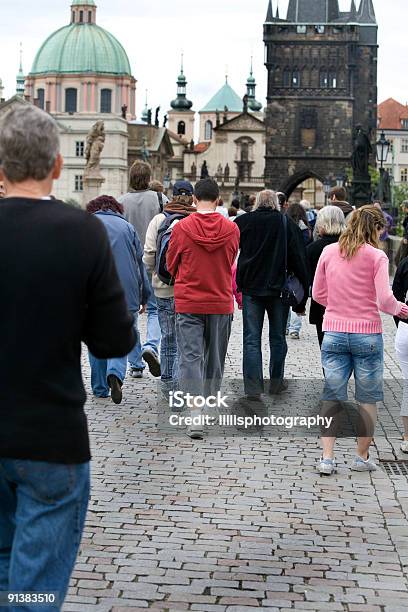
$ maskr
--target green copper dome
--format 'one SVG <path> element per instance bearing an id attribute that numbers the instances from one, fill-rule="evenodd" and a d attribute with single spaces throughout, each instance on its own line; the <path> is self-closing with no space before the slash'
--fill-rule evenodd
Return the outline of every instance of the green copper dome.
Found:
<path id="1" fill-rule="evenodd" d="M 131 76 L 131 69 L 128 57 L 123 47 L 113 35 L 94 23 L 73 23 L 63 27 L 49 36 L 37 53 L 30 74 L 35 75 L 54 73 L 64 74 L 95 73 Z M 93 2 L 83 0 L 79 2 L 74 0 L 73 5 L 93 5 Z"/>
<path id="2" fill-rule="evenodd" d="M 242 112 L 243 104 L 241 99 L 226 81 L 222 88 L 219 90 L 200 112 L 208 112 L 223 111 L 225 107 L 231 112 Z"/>

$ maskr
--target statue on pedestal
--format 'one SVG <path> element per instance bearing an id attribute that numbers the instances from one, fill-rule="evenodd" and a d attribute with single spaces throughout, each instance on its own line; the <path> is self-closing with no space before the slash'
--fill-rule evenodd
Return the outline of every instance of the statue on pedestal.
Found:
<path id="1" fill-rule="evenodd" d="M 87 145 L 85 151 L 86 165 L 84 173 L 84 178 L 88 176 L 100 176 L 100 162 L 101 156 L 105 143 L 105 134 L 104 123 L 102 120 L 98 120 L 92 127 L 88 134 L 86 141 Z"/>
<path id="2" fill-rule="evenodd" d="M 362 129 L 361 125 L 357 125 L 354 136 L 354 148 L 352 158 L 353 177 L 366 179 L 369 175 L 369 159 L 372 149 L 370 141 L 366 132 Z"/>
<path id="3" fill-rule="evenodd" d="M 200 178 L 203 179 L 207 178 L 209 177 L 208 166 L 207 168 L 207 163 L 208 162 L 204 161 L 201 167 L 201 174 Z"/>

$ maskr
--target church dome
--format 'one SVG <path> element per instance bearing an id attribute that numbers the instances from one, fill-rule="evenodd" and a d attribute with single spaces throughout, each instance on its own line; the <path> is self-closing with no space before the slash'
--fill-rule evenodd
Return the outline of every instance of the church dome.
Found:
<path id="1" fill-rule="evenodd" d="M 72 10 L 72 22 L 68 25 L 61 28 L 49 36 L 36 54 L 30 75 L 57 74 L 83 74 L 90 73 L 131 76 L 131 69 L 128 57 L 123 47 L 113 35 L 95 23 L 95 14 L 96 8 L 93 0 L 73 0 L 71 4 Z M 89 8 L 89 19 L 86 23 L 88 10 Z"/>

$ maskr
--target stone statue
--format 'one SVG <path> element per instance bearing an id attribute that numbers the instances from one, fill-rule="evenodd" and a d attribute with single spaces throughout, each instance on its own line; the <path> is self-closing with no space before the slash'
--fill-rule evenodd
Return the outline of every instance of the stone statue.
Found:
<path id="1" fill-rule="evenodd" d="M 197 167 L 195 163 L 193 162 L 191 166 L 191 173 L 193 180 L 195 180 L 197 175 Z"/>
<path id="2" fill-rule="evenodd" d="M 121 110 L 122 118 L 125 119 L 127 118 L 127 112 L 128 108 L 126 104 L 124 104 L 121 108 Z"/>
<path id="3" fill-rule="evenodd" d="M 84 178 L 91 175 L 100 176 L 100 161 L 105 142 L 105 134 L 104 123 L 102 120 L 98 120 L 92 127 L 88 134 L 86 142 L 87 142 L 85 151 L 86 165 L 84 173 Z"/>
<path id="4" fill-rule="evenodd" d="M 200 178 L 203 179 L 207 178 L 209 177 L 209 173 L 206 160 L 204 161 L 201 168 L 201 174 Z"/>
<path id="5" fill-rule="evenodd" d="M 190 151 L 194 151 L 195 146 L 194 144 L 194 140 L 192 139 L 191 138 L 190 145 Z"/>
<path id="6" fill-rule="evenodd" d="M 159 117 L 160 107 L 159 105 L 156 109 L 155 114 L 155 127 L 159 127 Z"/>
<path id="7" fill-rule="evenodd" d="M 354 139 L 354 147 L 352 157 L 352 164 L 354 181 L 357 178 L 369 178 L 369 158 L 372 151 L 371 143 L 366 132 L 362 129 L 361 125 L 357 125 L 355 130 Z"/>
<path id="8" fill-rule="evenodd" d="M 147 121 L 148 125 L 151 125 L 152 123 L 152 111 L 150 108 L 147 113 Z"/>
<path id="9" fill-rule="evenodd" d="M 224 170 L 224 178 L 225 182 L 229 182 L 230 172 L 230 168 L 228 163 L 227 163 Z"/>
<path id="10" fill-rule="evenodd" d="M 247 94 L 245 94 L 243 98 L 243 113 L 246 114 L 248 113 L 248 104 L 249 98 Z"/>
<path id="11" fill-rule="evenodd" d="M 164 129 L 166 127 L 168 119 L 168 115 L 166 113 L 164 116 L 163 125 Z"/>
<path id="12" fill-rule="evenodd" d="M 221 164 L 219 164 L 217 168 L 216 178 L 221 179 L 223 176 L 223 169 Z"/>

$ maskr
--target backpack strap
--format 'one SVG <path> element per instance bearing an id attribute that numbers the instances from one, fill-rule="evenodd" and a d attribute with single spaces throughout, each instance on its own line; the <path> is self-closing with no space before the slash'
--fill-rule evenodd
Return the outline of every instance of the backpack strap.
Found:
<path id="1" fill-rule="evenodd" d="M 158 200 L 159 200 L 160 212 L 162 213 L 164 208 L 163 201 L 163 194 L 161 192 L 157 192 Z"/>

